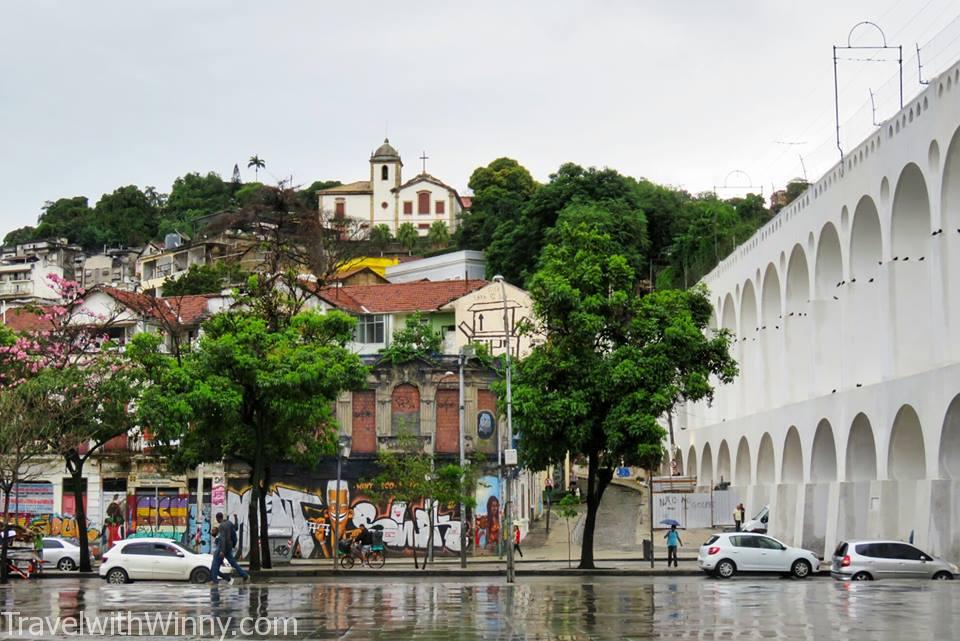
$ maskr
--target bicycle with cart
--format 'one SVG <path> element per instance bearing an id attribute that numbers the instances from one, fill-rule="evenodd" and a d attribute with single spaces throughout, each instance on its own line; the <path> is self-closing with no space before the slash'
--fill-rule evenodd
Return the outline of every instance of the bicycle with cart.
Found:
<path id="1" fill-rule="evenodd" d="M 361 565 L 365 564 L 372 569 L 381 569 L 385 564 L 385 547 L 383 543 L 383 530 L 374 530 L 370 532 L 372 539 L 372 543 L 364 556 L 363 548 L 358 539 L 340 542 L 339 550 L 342 555 L 340 562 L 341 567 L 345 569 L 352 569 L 359 561 Z"/>

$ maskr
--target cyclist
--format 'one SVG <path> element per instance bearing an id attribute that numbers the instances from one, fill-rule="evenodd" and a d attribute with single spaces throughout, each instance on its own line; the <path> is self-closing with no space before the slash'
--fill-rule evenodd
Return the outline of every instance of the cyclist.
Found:
<path id="1" fill-rule="evenodd" d="M 368 557 L 372 549 L 374 541 L 372 532 L 364 527 L 358 538 L 358 541 L 360 545 L 361 557 L 361 562 L 367 564 L 368 564 Z"/>

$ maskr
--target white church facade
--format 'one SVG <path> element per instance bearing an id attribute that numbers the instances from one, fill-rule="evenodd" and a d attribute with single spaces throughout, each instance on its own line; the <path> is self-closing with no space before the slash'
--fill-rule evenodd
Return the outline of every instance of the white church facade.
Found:
<path id="1" fill-rule="evenodd" d="M 318 195 L 320 211 L 333 216 L 350 218 L 360 221 L 361 225 L 369 229 L 382 224 L 388 225 L 393 235 L 405 223 L 412 223 L 420 235 L 426 235 L 431 226 L 438 221 L 444 222 L 451 233 L 455 229 L 463 208 L 463 202 L 457 190 L 423 170 L 405 182 L 402 175 L 403 165 L 399 152 L 386 140 L 369 157 L 369 180 L 356 181 L 321 191 Z"/>
<path id="2" fill-rule="evenodd" d="M 921 547 L 955 561 L 960 558 L 960 64 L 953 65 L 856 148 L 847 149 L 843 159 L 704 278 L 716 307 L 713 326 L 727 329 L 734 338 L 732 349 L 742 371 L 733 384 L 718 387 L 712 403 L 689 404 L 676 414 L 676 458 L 701 488 L 727 481 L 751 514 L 768 504 L 770 533 L 829 557 L 838 541 L 871 537 L 913 539 Z"/>

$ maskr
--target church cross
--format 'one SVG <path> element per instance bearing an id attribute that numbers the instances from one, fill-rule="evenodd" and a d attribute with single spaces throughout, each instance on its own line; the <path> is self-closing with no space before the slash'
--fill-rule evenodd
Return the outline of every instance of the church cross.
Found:
<path id="1" fill-rule="evenodd" d="M 419 158 L 422 162 L 422 173 L 426 175 L 426 162 L 429 158 L 426 154 L 424 150 Z"/>

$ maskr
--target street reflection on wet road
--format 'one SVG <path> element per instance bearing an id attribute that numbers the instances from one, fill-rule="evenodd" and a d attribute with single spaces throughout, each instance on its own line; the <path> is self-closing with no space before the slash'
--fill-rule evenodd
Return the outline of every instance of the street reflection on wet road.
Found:
<path id="1" fill-rule="evenodd" d="M 284 638 L 281 628 L 260 627 L 262 634 L 242 634 L 254 631 L 252 625 L 241 631 L 239 620 L 295 618 L 296 628 L 288 624 L 286 638 L 407 639 L 743 639 L 954 639 L 960 626 L 960 583 L 940 582 L 843 584 L 823 579 L 805 581 L 746 578 L 724 581 L 693 577 L 663 578 L 593 578 L 561 577 L 521 580 L 513 586 L 490 580 L 413 579 L 384 577 L 384 581 L 361 580 L 336 584 L 320 582 L 276 582 L 218 587 L 155 583 L 109 586 L 95 580 L 61 579 L 0 586 L 2 612 L 19 612 L 19 617 L 94 617 L 160 615 L 185 618 L 211 616 L 229 626 L 226 638 Z M 0 637 L 14 639 L 10 615 L 0 621 Z"/>

